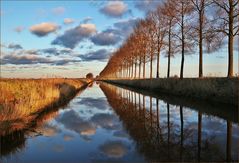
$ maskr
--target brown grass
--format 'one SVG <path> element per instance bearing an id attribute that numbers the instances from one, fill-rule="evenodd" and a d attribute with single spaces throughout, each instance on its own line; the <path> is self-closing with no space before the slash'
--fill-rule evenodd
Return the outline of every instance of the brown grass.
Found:
<path id="1" fill-rule="evenodd" d="M 77 90 L 86 85 L 87 81 L 78 79 L 0 79 L 0 90 L 1 94 L 0 99 L 0 134 L 5 131 L 9 128 L 13 128 L 17 130 L 22 128 L 27 127 L 26 125 L 35 118 L 36 114 L 44 109 L 49 107 L 52 104 L 62 103 L 62 101 L 66 100 L 77 92 Z"/>
<path id="2" fill-rule="evenodd" d="M 105 80 L 111 83 L 128 86 L 133 88 L 149 90 L 155 92 L 175 95 L 185 97 L 190 97 L 203 100 L 218 102 L 230 104 L 238 106 L 238 78 L 186 78 L 182 80 L 175 78 L 162 78 L 158 79 L 144 79 L 122 80 Z"/>

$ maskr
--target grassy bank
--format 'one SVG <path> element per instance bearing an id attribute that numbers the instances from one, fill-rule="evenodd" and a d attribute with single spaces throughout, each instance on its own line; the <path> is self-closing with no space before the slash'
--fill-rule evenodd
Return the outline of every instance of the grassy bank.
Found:
<path id="1" fill-rule="evenodd" d="M 8 133 L 8 129 L 20 130 L 28 125 L 32 121 L 42 112 L 46 109 L 49 109 L 53 107 L 57 107 L 62 105 L 68 102 L 78 91 L 80 89 L 84 87 L 88 84 L 88 81 L 83 79 L 0 79 L 0 90 L 1 94 L 0 99 L 0 135 Z"/>
<path id="2" fill-rule="evenodd" d="M 200 79 L 196 78 L 186 78 L 182 80 L 175 78 L 163 78 L 159 79 L 147 79 L 119 80 L 103 80 L 107 82 L 113 83 L 130 87 L 139 89 L 148 90 L 158 93 L 163 93 L 173 95 L 193 98 L 207 101 L 211 101 L 223 103 L 230 104 L 238 106 L 238 88 L 239 84 L 238 82 L 238 78 L 204 78 Z"/>

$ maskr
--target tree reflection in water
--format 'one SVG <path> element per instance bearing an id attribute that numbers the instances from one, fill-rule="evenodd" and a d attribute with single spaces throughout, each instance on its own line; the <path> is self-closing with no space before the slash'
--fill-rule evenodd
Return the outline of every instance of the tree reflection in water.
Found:
<path id="1" fill-rule="evenodd" d="M 99 154 L 99 150 L 103 155 L 115 160 L 126 159 L 131 153 L 136 159 L 141 158 L 147 162 L 157 162 L 162 161 L 171 162 L 186 161 L 203 162 L 234 161 L 238 161 L 238 147 L 237 145 L 239 137 L 237 132 L 238 128 L 234 118 L 230 118 L 233 113 L 227 113 L 227 116 L 223 116 L 224 112 L 214 113 L 215 109 L 211 108 L 205 104 L 201 106 L 188 103 L 184 106 L 184 101 L 179 101 L 161 96 L 150 96 L 104 83 L 100 83 L 101 88 L 107 98 L 107 103 L 103 94 L 96 98 L 93 90 L 90 95 L 84 96 L 75 101 L 77 105 L 85 105 L 86 108 L 90 110 L 96 109 L 95 113 L 89 113 L 90 123 L 84 123 L 89 121 L 84 119 L 84 115 L 74 117 L 72 113 L 77 113 L 73 110 L 61 113 L 57 119 L 59 108 L 55 108 L 51 110 L 47 110 L 36 116 L 33 122 L 25 128 L 16 131 L 16 128 L 9 128 L 10 133 L 6 135 L 0 135 L 0 155 L 0 160 L 4 161 L 13 156 L 18 156 L 19 151 L 29 151 L 25 144 L 32 146 L 27 143 L 28 138 L 42 135 L 43 140 L 46 136 L 55 135 L 59 135 L 50 139 L 60 143 L 57 150 L 61 150 L 64 143 L 62 139 L 64 135 L 64 140 L 70 140 L 74 137 L 74 143 L 70 142 L 66 144 L 75 144 L 69 147 L 69 150 L 81 149 L 85 149 L 85 140 L 77 139 L 76 136 L 79 135 L 87 140 L 89 135 L 95 135 L 91 144 L 87 142 L 92 149 L 96 149 Z M 49 152 L 46 148 L 43 151 L 50 154 L 44 157 L 49 157 L 53 154 L 57 159 L 59 155 L 54 152 Z M 97 144 L 102 136 L 100 130 L 108 140 L 104 140 L 103 144 Z M 56 126 L 46 122 L 55 118 Z M 74 157 L 64 152 L 67 159 L 70 157 L 78 159 L 74 154 Z M 30 150 L 29 155 L 28 154 L 19 157 L 28 157 L 33 155 Z M 73 131 L 76 135 L 70 136 Z M 109 115 L 108 111 L 115 114 Z M 89 150 L 90 153 L 95 150 Z M 229 112 L 231 108 L 227 108 Z M 97 132 L 95 128 L 99 128 Z M 50 142 L 48 147 L 52 145 Z M 94 108 L 97 104 L 97 109 Z M 197 106 L 201 107 L 198 110 Z M 93 122 L 94 126 L 90 125 Z M 82 111 L 83 108 L 78 111 Z"/>
<path id="2" fill-rule="evenodd" d="M 235 161 L 239 159 L 237 158 L 232 159 L 231 147 L 232 141 L 232 122 L 227 119 L 226 146 L 224 149 L 217 141 L 212 141 L 215 137 L 213 129 L 211 129 L 210 134 L 206 134 L 203 130 L 202 122 L 203 120 L 203 114 L 201 111 L 197 111 L 197 119 L 196 117 L 197 127 L 185 127 L 185 124 L 194 125 L 189 121 L 186 120 L 184 116 L 185 111 L 189 109 L 179 105 L 179 120 L 178 124 L 176 118 L 171 116 L 171 107 L 175 107 L 166 102 L 167 122 L 161 120 L 160 110 L 165 108 L 160 108 L 160 99 L 149 97 L 149 107 L 146 106 L 146 99 L 147 97 L 141 94 L 114 86 L 106 83 L 101 83 L 100 87 L 107 98 L 108 102 L 120 118 L 125 128 L 129 134 L 136 142 L 138 151 L 143 154 L 147 161 L 198 161 L 196 162 L 205 161 Z M 218 119 L 212 119 L 216 121 Z"/>

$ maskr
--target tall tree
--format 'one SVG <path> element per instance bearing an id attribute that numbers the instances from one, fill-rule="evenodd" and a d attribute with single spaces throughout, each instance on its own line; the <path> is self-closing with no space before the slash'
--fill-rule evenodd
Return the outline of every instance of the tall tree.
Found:
<path id="1" fill-rule="evenodd" d="M 217 14 L 219 21 L 218 25 L 216 29 L 217 32 L 221 32 L 224 33 L 225 36 L 227 36 L 228 42 L 228 70 L 227 77 L 232 77 L 233 75 L 233 53 L 234 47 L 233 49 L 234 41 L 234 37 L 239 34 L 239 29 L 238 20 L 239 14 L 238 10 L 239 10 L 238 4 L 238 0 L 213 0 L 214 4 L 218 7 L 218 11 Z"/>
<path id="2" fill-rule="evenodd" d="M 190 47 L 191 41 L 189 35 L 191 29 L 192 31 L 192 29 L 190 25 L 192 24 L 188 22 L 191 21 L 191 17 L 189 15 L 192 13 L 193 9 L 193 5 L 191 1 L 189 0 L 175 0 L 176 5 L 175 9 L 176 13 L 176 18 L 179 31 L 180 35 L 176 35 L 179 40 L 180 44 L 181 54 L 182 55 L 181 59 L 180 78 L 181 79 L 183 78 L 184 68 L 185 53 L 189 51 L 191 47 L 191 45 Z"/>
<path id="3" fill-rule="evenodd" d="M 199 78 L 203 77 L 203 41 L 205 37 L 205 33 L 207 32 L 207 29 L 205 29 L 206 23 L 205 11 L 206 7 L 210 5 L 211 4 L 211 0 L 191 0 L 191 3 L 192 1 L 194 7 L 194 11 L 196 11 L 197 15 L 198 15 L 196 24 L 197 24 L 195 28 L 196 29 L 196 33 L 198 34 L 196 38 L 197 38 L 199 50 Z"/>
<path id="4" fill-rule="evenodd" d="M 175 1 L 171 0 L 167 0 L 169 1 L 164 2 L 162 9 L 162 13 L 165 18 L 167 22 L 166 24 L 167 30 L 168 40 L 166 44 L 167 48 L 168 47 L 167 53 L 168 61 L 167 76 L 169 79 L 170 75 L 170 71 L 171 57 L 173 54 L 173 48 L 172 50 L 173 43 L 172 39 L 173 35 L 173 28 L 175 24 L 176 17 L 175 6 L 176 6 Z"/>
<path id="5" fill-rule="evenodd" d="M 155 33 L 156 29 L 156 24 L 154 20 L 153 19 L 153 13 L 151 12 L 149 13 L 148 14 L 146 19 L 147 25 L 148 32 L 147 30 L 147 32 L 149 36 L 150 40 L 150 42 L 148 43 L 150 43 L 149 47 L 150 47 L 149 51 L 150 65 L 150 79 L 152 79 L 153 75 L 152 77 L 153 67 L 153 63 L 155 51 L 155 43 L 156 31 Z"/>
<path id="6" fill-rule="evenodd" d="M 156 30 L 156 41 L 157 60 L 156 77 L 157 78 L 159 78 L 159 70 L 160 72 L 159 68 L 160 66 L 159 67 L 160 61 L 160 54 L 164 44 L 166 33 L 166 31 L 167 31 L 165 26 L 166 22 L 166 20 L 163 15 L 162 12 L 162 7 L 160 6 L 158 6 L 157 10 L 152 13 L 152 17 L 155 23 L 156 28 L 155 32 Z"/>

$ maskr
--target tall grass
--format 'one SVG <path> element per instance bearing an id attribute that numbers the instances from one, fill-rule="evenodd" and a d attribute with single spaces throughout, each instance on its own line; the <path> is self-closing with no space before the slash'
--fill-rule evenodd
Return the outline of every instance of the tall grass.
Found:
<path id="1" fill-rule="evenodd" d="M 131 87 L 138 89 L 143 89 L 152 91 L 157 93 L 161 93 L 170 94 L 178 96 L 186 97 L 214 102 L 218 102 L 222 103 L 235 105 L 238 106 L 238 78 L 229 78 L 231 79 L 225 78 L 185 78 L 182 80 L 178 78 L 162 78 L 158 79 L 141 79 L 119 80 L 121 79 L 113 80 L 106 80 L 108 82 Z"/>
<path id="2" fill-rule="evenodd" d="M 67 96 L 72 96 L 76 91 L 78 89 L 85 85 L 87 81 L 75 79 L 0 79 L 0 93 L 1 91 L 0 100 L 0 133 L 9 128 L 14 128 L 16 129 L 26 127 L 25 125 L 35 117 L 37 113 L 48 107 L 52 104 L 56 104 L 58 102 L 62 102 L 62 100 L 67 100 Z"/>

